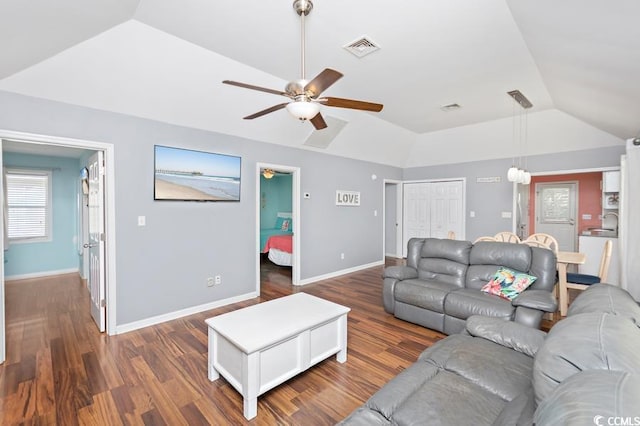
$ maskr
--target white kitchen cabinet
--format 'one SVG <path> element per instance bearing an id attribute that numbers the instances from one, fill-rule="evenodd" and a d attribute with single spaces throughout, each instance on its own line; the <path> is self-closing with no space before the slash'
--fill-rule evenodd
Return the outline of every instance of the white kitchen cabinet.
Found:
<path id="1" fill-rule="evenodd" d="M 620 286 L 620 269 L 618 239 L 613 238 L 594 236 L 579 236 L 579 252 L 586 254 L 586 261 L 584 265 L 579 265 L 578 269 L 579 273 L 593 275 L 598 275 L 600 263 L 604 247 L 607 240 L 612 240 L 613 244 L 612 255 L 606 283 Z"/>
<path id="2" fill-rule="evenodd" d="M 608 193 L 615 193 L 620 192 L 620 180 L 621 176 L 620 171 L 608 171 L 603 173 L 603 192 Z"/>

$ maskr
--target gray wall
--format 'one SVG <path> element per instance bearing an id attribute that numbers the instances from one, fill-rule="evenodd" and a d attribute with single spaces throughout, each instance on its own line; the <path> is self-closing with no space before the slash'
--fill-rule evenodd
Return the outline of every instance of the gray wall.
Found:
<path id="1" fill-rule="evenodd" d="M 398 168 L 338 157 L 310 151 L 257 142 L 236 137 L 32 98 L 0 91 L 0 129 L 113 143 L 115 147 L 117 325 L 119 325 L 251 292 L 255 287 L 256 225 L 256 162 L 264 162 L 301 167 L 301 192 L 310 192 L 311 198 L 301 200 L 300 224 L 301 240 L 301 279 L 307 279 L 382 260 L 383 179 L 400 179 L 402 171 Z M 153 148 L 155 144 L 242 156 L 241 202 L 208 203 L 153 201 Z M 361 207 L 335 207 L 335 189 L 361 191 Z M 206 287 L 206 277 L 222 274 L 222 286 Z M 146 215 L 146 227 L 137 227 L 138 215 Z M 371 180 L 371 174 L 377 174 L 378 180 Z M 340 253 L 345 253 L 345 260 L 340 260 Z"/>
<path id="2" fill-rule="evenodd" d="M 512 162 L 512 158 L 424 167 L 409 168 L 403 170 L 403 180 L 414 180 L 467 177 L 466 200 L 466 238 L 472 241 L 481 235 L 493 235 L 498 232 L 512 229 L 512 218 L 501 218 L 501 212 L 505 211 L 512 212 L 513 184 L 506 180 L 506 173 Z M 620 165 L 620 157 L 624 152 L 624 146 L 533 156 L 527 158 L 527 169 L 533 173 L 556 171 L 611 167 Z M 477 178 L 500 176 L 503 180 L 499 183 L 477 183 Z M 475 218 L 468 217 L 471 211 L 475 212 Z"/>

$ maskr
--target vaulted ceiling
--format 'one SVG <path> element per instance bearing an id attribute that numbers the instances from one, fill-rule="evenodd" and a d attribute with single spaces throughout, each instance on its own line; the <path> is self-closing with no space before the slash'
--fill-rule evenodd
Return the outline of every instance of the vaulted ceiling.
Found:
<path id="1" fill-rule="evenodd" d="M 390 164 L 403 164 L 420 135 L 512 117 L 515 109 L 506 92 L 518 88 L 534 103 L 530 113 L 556 110 L 618 139 L 636 136 L 640 130 L 640 5 L 637 0 L 480 0 L 406 0 L 398 3 L 380 0 L 314 0 L 314 9 L 306 20 L 308 79 L 329 66 L 346 75 L 324 94 L 384 103 L 384 110 L 377 114 L 323 107 L 323 114 L 349 122 L 344 131 L 349 136 L 326 149 L 330 152 L 353 157 L 388 158 Z M 287 100 L 276 95 L 222 85 L 221 80 L 230 79 L 281 90 L 288 81 L 300 78 L 300 21 L 289 0 L 96 0 L 89 2 L 78 0 L 2 0 L 0 8 L 0 90 L 277 143 L 300 146 L 313 130 L 309 123 L 299 124 L 283 110 L 249 122 L 241 117 Z M 361 59 L 342 47 L 364 35 L 379 45 L 381 49 Z M 440 106 L 455 103 L 462 105 L 458 111 L 444 112 Z M 377 148 L 379 157 L 364 154 Z"/>

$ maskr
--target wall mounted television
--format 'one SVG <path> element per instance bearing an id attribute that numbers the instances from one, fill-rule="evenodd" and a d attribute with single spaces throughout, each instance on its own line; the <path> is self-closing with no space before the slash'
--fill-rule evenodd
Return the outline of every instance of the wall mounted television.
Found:
<path id="1" fill-rule="evenodd" d="M 241 165 L 241 157 L 165 146 L 154 145 L 154 200 L 201 201 L 240 201 Z"/>

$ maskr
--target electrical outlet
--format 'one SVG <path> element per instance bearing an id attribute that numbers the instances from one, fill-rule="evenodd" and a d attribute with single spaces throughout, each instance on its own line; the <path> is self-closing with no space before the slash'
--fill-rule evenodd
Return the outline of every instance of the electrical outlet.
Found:
<path id="1" fill-rule="evenodd" d="M 216 275 L 215 278 L 215 285 L 220 285 L 222 281 L 221 275 Z"/>
<path id="2" fill-rule="evenodd" d="M 208 277 L 207 280 L 207 286 L 210 287 L 214 286 L 214 278 L 212 277 Z"/>
<path id="3" fill-rule="evenodd" d="M 345 256 L 344 252 L 343 254 L 342 252 L 340 255 L 341 260 L 344 260 Z"/>

